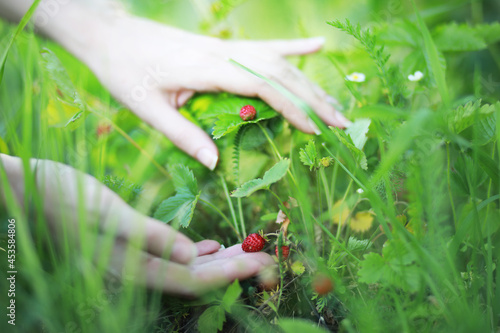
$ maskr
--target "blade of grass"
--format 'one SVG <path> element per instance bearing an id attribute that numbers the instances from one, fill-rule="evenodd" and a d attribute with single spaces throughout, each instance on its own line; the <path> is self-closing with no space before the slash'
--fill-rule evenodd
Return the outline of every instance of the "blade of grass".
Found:
<path id="1" fill-rule="evenodd" d="M 29 9 L 25 14 L 18 25 L 16 29 L 7 42 L 5 48 L 2 53 L 0 57 L 0 85 L 2 82 L 3 76 L 6 60 L 10 49 L 14 41 L 24 28 L 29 21 L 39 4 L 40 0 L 35 0 Z"/>
<path id="2" fill-rule="evenodd" d="M 429 68 L 435 80 L 444 105 L 447 108 L 450 104 L 450 98 L 448 88 L 446 83 L 445 72 L 442 68 L 438 50 L 427 27 L 422 18 L 418 10 L 414 0 L 411 0 L 414 10 L 418 25 L 424 41 L 424 46 L 426 54 L 426 59 L 428 63 Z"/>

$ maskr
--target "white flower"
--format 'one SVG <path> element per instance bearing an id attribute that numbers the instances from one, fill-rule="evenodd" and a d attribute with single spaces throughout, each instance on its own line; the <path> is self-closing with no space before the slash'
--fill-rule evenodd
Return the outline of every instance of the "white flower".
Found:
<path id="1" fill-rule="evenodd" d="M 356 192 L 360 194 L 364 193 L 363 189 L 359 188 L 359 190 L 358 188 Z"/>
<path id="2" fill-rule="evenodd" d="M 364 82 L 366 78 L 365 74 L 361 73 L 360 73 L 355 72 L 351 74 L 346 76 L 346 80 L 354 82 Z"/>
<path id="3" fill-rule="evenodd" d="M 411 81 L 415 81 L 413 82 L 419 81 L 423 78 L 424 74 L 420 71 L 417 71 L 413 74 L 408 75 L 408 79 Z"/>

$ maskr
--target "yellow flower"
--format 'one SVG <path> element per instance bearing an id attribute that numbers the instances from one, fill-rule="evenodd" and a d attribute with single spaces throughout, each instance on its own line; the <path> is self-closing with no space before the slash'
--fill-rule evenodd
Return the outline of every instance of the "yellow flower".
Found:
<path id="1" fill-rule="evenodd" d="M 369 211 L 362 211 L 364 212 L 359 212 L 350 220 L 350 224 L 349 225 L 351 230 L 362 233 L 370 229 L 372 225 L 373 221 L 373 213 Z"/>
<path id="2" fill-rule="evenodd" d="M 332 219 L 335 224 L 344 223 L 348 217 L 350 213 L 349 207 L 348 206 L 346 202 L 342 200 L 338 200 L 334 205 L 332 209 L 333 213 Z"/>

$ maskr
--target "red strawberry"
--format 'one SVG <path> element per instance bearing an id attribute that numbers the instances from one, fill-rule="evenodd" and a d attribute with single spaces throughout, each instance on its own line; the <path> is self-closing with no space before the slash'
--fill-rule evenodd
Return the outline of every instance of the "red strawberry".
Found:
<path id="1" fill-rule="evenodd" d="M 315 292 L 322 296 L 327 294 L 333 290 L 333 283 L 331 279 L 327 276 L 324 274 L 320 274 L 316 275 L 312 283 L 313 288 Z"/>
<path id="2" fill-rule="evenodd" d="M 249 105 L 247 105 L 242 107 L 239 114 L 242 120 L 246 121 L 255 119 L 256 114 L 256 110 L 253 106 Z"/>
<path id="3" fill-rule="evenodd" d="M 284 260 L 288 258 L 290 249 L 289 246 L 281 246 L 282 256 Z M 277 257 L 279 258 L 279 255 L 278 246 L 276 246 L 275 251 Z"/>
<path id="4" fill-rule="evenodd" d="M 242 246 L 243 251 L 248 252 L 258 252 L 262 250 L 264 246 L 265 242 L 265 239 L 260 235 L 256 233 L 255 233 L 248 235 L 248 237 L 243 241 Z"/>

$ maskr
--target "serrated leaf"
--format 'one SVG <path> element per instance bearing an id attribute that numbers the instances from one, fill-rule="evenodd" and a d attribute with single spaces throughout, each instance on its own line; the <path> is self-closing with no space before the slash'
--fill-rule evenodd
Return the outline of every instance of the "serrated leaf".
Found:
<path id="1" fill-rule="evenodd" d="M 492 44 L 497 42 L 500 41 L 500 24 L 499 22 L 495 22 L 490 24 L 485 24 L 475 25 L 474 29 L 477 35 L 481 37 L 485 42 L 487 44 Z"/>
<path id="2" fill-rule="evenodd" d="M 345 133 L 342 129 L 336 128 L 331 127 L 331 128 L 334 133 L 344 146 L 346 146 L 353 155 L 353 156 L 362 169 L 367 170 L 367 161 L 366 156 L 363 151 L 357 148 L 354 144 L 350 136 Z"/>
<path id="3" fill-rule="evenodd" d="M 169 166 L 168 169 L 172 177 L 173 182 L 177 192 L 190 194 L 195 197 L 198 193 L 198 187 L 197 182 L 192 171 L 187 167 L 183 165 L 178 164 Z"/>
<path id="4" fill-rule="evenodd" d="M 495 112 L 495 106 L 487 104 L 481 106 L 481 100 L 475 100 L 477 101 L 472 101 L 455 109 L 450 111 L 447 116 L 447 120 L 449 128 L 455 133 L 459 133 L 474 124 L 474 122 L 476 119 L 480 120 Z M 479 113 L 476 115 L 475 113 Z"/>
<path id="5" fill-rule="evenodd" d="M 487 45 L 482 37 L 477 34 L 475 29 L 465 24 L 459 25 L 455 23 L 443 25 L 436 28 L 434 32 L 434 40 L 436 44 L 441 51 L 475 51 L 485 49 Z"/>
<path id="6" fill-rule="evenodd" d="M 299 152 L 299 158 L 302 163 L 306 166 L 310 166 L 310 171 L 314 169 L 313 168 L 317 167 L 317 151 L 314 140 L 310 140 L 306 145 L 305 148 L 301 148 Z"/>
<path id="7" fill-rule="evenodd" d="M 279 320 L 278 324 L 285 333 L 298 333 L 296 332 L 305 333 L 325 333 L 329 331 L 319 327 L 316 323 L 303 319 L 283 318 Z"/>
<path id="8" fill-rule="evenodd" d="M 154 213 L 154 218 L 167 223 L 175 219 L 176 223 L 183 227 L 188 227 L 192 219 L 197 202 L 202 191 L 198 191 L 198 185 L 191 170 L 185 166 L 181 165 L 176 165 L 168 167 L 171 175 L 177 194 L 167 199 L 162 202 Z"/>
<path id="9" fill-rule="evenodd" d="M 235 190 L 231 195 L 233 197 L 246 197 L 250 195 L 258 190 L 268 188 L 272 184 L 276 182 L 285 176 L 290 164 L 290 159 L 284 159 L 276 163 L 270 170 L 266 171 L 262 179 L 260 178 L 248 181 Z"/>
<path id="10" fill-rule="evenodd" d="M 222 305 L 226 312 L 231 313 L 231 308 L 235 303 L 240 296 L 243 290 L 242 289 L 237 279 L 227 288 L 222 300 Z"/>
<path id="11" fill-rule="evenodd" d="M 347 248 L 350 252 L 362 251 L 371 247 L 372 243 L 367 239 L 360 240 L 356 238 L 351 236 L 348 241 Z"/>
<path id="12" fill-rule="evenodd" d="M 214 305 L 216 306 L 212 306 L 205 310 L 198 320 L 198 330 L 202 333 L 216 333 L 222 329 L 225 321 L 226 321 L 225 312 L 223 308 L 218 305 Z"/>
<path id="13" fill-rule="evenodd" d="M 351 137 L 352 141 L 356 148 L 362 150 L 367 140 L 367 135 L 371 121 L 370 119 L 365 119 L 361 118 L 363 119 L 358 119 L 345 130 L 345 133 Z"/>
<path id="14" fill-rule="evenodd" d="M 242 120 L 239 114 L 239 109 L 234 111 L 234 113 L 228 114 L 224 114 L 220 115 L 215 123 L 213 130 L 212 135 L 214 139 L 218 139 L 238 129 L 242 126 L 248 124 L 253 124 L 263 120 L 272 118 L 277 116 L 279 114 L 277 112 L 271 109 L 257 110 L 257 114 L 255 120 L 246 121 Z"/>
<path id="15" fill-rule="evenodd" d="M 294 274 L 296 275 L 300 275 L 304 273 L 305 272 L 305 268 L 302 262 L 300 261 L 296 261 L 292 264 L 291 268 Z"/>
<path id="16" fill-rule="evenodd" d="M 416 292 L 420 287 L 420 268 L 416 263 L 414 253 L 409 251 L 404 243 L 400 240 L 393 239 L 387 242 L 383 250 L 383 256 L 375 253 L 365 254 L 364 259 L 360 264 L 361 268 L 358 273 L 360 282 L 371 284 L 375 283 L 379 283 L 385 286 L 391 286 L 399 288 L 409 292 Z"/>

